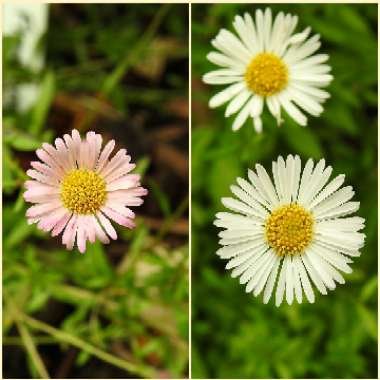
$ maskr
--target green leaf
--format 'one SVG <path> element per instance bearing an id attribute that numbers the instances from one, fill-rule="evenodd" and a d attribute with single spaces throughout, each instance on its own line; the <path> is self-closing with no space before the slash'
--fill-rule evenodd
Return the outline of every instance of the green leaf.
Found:
<path id="1" fill-rule="evenodd" d="M 215 204 L 221 206 L 220 200 L 221 198 L 229 195 L 229 187 L 235 182 L 236 178 L 242 174 L 242 171 L 238 161 L 229 157 L 225 157 L 219 159 L 211 166 L 208 179 L 208 191 L 211 198 Z"/>
<path id="2" fill-rule="evenodd" d="M 285 123 L 282 127 L 282 134 L 287 141 L 289 145 L 295 152 L 304 156 L 313 158 L 317 159 L 323 157 L 324 153 L 323 149 L 318 137 L 313 131 L 310 126 L 302 127 L 293 123 Z"/>
<path id="3" fill-rule="evenodd" d="M 29 225 L 27 223 L 26 218 L 22 218 L 19 220 L 14 224 L 12 229 L 10 233 L 5 236 L 5 239 L 4 244 L 6 248 L 6 249 L 10 249 L 16 246 L 17 246 L 33 233 L 33 228 Z"/>
<path id="4" fill-rule="evenodd" d="M 33 109 L 31 125 L 29 129 L 32 134 L 36 135 L 43 129 L 49 109 L 55 94 L 55 76 L 53 72 L 48 71 L 45 75 L 42 81 L 38 99 Z"/>
<path id="5" fill-rule="evenodd" d="M 361 319 L 361 322 L 367 331 L 370 336 L 376 341 L 377 341 L 377 322 L 376 313 L 372 312 L 366 307 L 358 303 L 357 308 L 358 312 Z"/>
<path id="6" fill-rule="evenodd" d="M 376 276 L 374 276 L 366 283 L 361 292 L 361 294 L 360 296 L 364 303 L 365 302 L 369 300 L 373 297 L 375 298 L 377 293 L 378 281 L 378 277 Z"/>
<path id="7" fill-rule="evenodd" d="M 33 151 L 41 146 L 42 141 L 37 138 L 31 134 L 17 129 L 13 127 L 8 126 L 4 131 L 4 141 L 12 147 L 17 150 L 22 151 Z"/>

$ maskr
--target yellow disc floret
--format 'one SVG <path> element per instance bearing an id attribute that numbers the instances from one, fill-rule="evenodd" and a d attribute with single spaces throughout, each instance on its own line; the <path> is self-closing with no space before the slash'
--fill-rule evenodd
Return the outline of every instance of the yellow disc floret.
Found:
<path id="1" fill-rule="evenodd" d="M 297 204 L 291 204 L 282 206 L 273 212 L 266 221 L 265 228 L 265 236 L 268 243 L 279 256 L 293 255 L 302 253 L 312 240 L 313 234 L 313 226 L 314 222 L 312 214 L 304 209 L 303 207 Z"/>
<path id="2" fill-rule="evenodd" d="M 260 96 L 267 97 L 279 92 L 284 89 L 288 82 L 288 69 L 284 62 L 274 54 L 265 52 L 259 54 L 254 57 L 248 66 L 245 73 L 245 79 L 249 89 Z"/>
<path id="3" fill-rule="evenodd" d="M 64 178 L 61 185 L 61 192 L 60 196 L 64 206 L 71 211 L 78 214 L 89 214 L 96 213 L 105 202 L 106 198 L 106 185 L 104 180 L 95 172 L 83 169 L 76 169 L 69 172 Z"/>

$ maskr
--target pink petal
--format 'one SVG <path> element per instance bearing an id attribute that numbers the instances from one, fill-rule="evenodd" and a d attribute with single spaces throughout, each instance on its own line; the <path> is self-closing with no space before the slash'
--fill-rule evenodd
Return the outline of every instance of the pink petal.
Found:
<path id="1" fill-rule="evenodd" d="M 72 165 L 70 164 L 70 160 L 67 148 L 64 142 L 61 138 L 57 138 L 55 141 L 56 148 L 58 152 L 60 162 L 63 167 L 64 167 L 65 171 L 69 171 L 72 169 Z"/>
<path id="2" fill-rule="evenodd" d="M 101 224 L 109 236 L 114 240 L 118 239 L 117 238 L 117 234 L 114 228 L 108 219 L 99 211 L 96 214 Z"/>
<path id="3" fill-rule="evenodd" d="M 79 148 L 79 146 L 77 146 L 75 141 L 74 141 L 70 135 L 66 134 L 65 133 L 64 138 L 65 142 L 68 149 L 70 162 L 72 167 L 75 168 L 77 167 L 77 160 Z"/>
<path id="4" fill-rule="evenodd" d="M 96 134 L 95 145 L 95 153 L 96 151 L 95 157 L 94 170 L 96 166 L 96 165 L 98 161 L 102 146 L 102 142 L 103 140 L 101 135 L 100 134 Z"/>
<path id="5" fill-rule="evenodd" d="M 64 168 L 60 159 L 60 155 L 58 151 L 52 145 L 48 143 L 43 143 L 42 146 L 43 149 L 48 153 L 55 163 L 63 168 Z"/>
<path id="6" fill-rule="evenodd" d="M 141 205 L 144 201 L 139 197 L 147 194 L 147 190 L 141 187 L 131 189 L 123 190 L 119 190 L 113 191 L 108 193 L 107 198 L 111 201 L 119 202 L 125 204 L 123 205 L 132 206 L 137 206 Z"/>
<path id="7" fill-rule="evenodd" d="M 62 207 L 63 208 L 56 209 L 49 213 L 45 216 L 43 216 L 37 226 L 42 230 L 47 232 L 51 230 L 62 218 L 62 217 L 68 213 L 67 210 Z"/>
<path id="8" fill-rule="evenodd" d="M 74 246 L 75 238 L 77 230 L 77 215 L 74 214 L 67 225 L 63 234 L 62 238 L 62 242 L 66 245 L 67 249 L 72 250 L 73 246 Z"/>
<path id="9" fill-rule="evenodd" d="M 32 163 L 31 161 L 31 166 L 42 174 L 46 176 L 54 179 L 57 183 L 59 182 L 61 178 L 57 173 L 56 171 L 55 171 L 47 165 L 38 161 L 33 161 Z"/>
<path id="10" fill-rule="evenodd" d="M 81 143 L 82 140 L 81 139 L 79 132 L 75 129 L 73 129 L 72 132 L 72 138 L 74 142 L 76 147 L 78 148 Z M 79 151 L 75 152 L 78 153 L 79 153 Z"/>
<path id="11" fill-rule="evenodd" d="M 80 216 L 78 217 L 77 226 L 77 242 L 78 248 L 81 253 L 84 253 L 86 249 L 86 242 L 87 238 L 86 231 L 84 226 L 85 220 L 84 216 Z"/>
<path id="12" fill-rule="evenodd" d="M 135 227 L 135 224 L 129 219 L 125 217 L 120 214 L 109 208 L 104 206 L 104 207 L 101 208 L 101 210 L 104 214 L 117 223 L 121 225 L 132 229 L 133 228 Z"/>
<path id="13" fill-rule="evenodd" d="M 38 149 L 36 152 L 37 155 L 39 159 L 45 163 L 58 173 L 59 177 L 63 177 L 65 173 L 62 167 L 57 164 L 47 152 L 42 149 Z"/>
<path id="14" fill-rule="evenodd" d="M 56 201 L 36 205 L 29 208 L 26 213 L 26 216 L 31 218 L 40 216 L 46 213 L 56 209 L 62 207 L 62 203 L 61 202 L 56 200 Z"/>
<path id="15" fill-rule="evenodd" d="M 114 201 L 107 201 L 105 205 L 105 206 L 110 208 L 122 215 L 129 218 L 134 218 L 135 216 L 134 212 L 130 209 L 122 204 Z"/>
<path id="16" fill-rule="evenodd" d="M 34 192 L 33 196 L 30 189 L 23 194 L 25 201 L 32 203 L 45 203 L 51 201 L 56 201 L 60 199 L 59 195 L 57 194 L 45 193 L 47 192 L 34 191 Z"/>
<path id="17" fill-rule="evenodd" d="M 84 224 L 86 231 L 87 236 L 89 241 L 92 243 L 94 243 L 96 238 L 95 228 L 93 224 L 93 222 L 92 215 L 86 215 L 85 221 Z"/>
<path id="18" fill-rule="evenodd" d="M 70 218 L 72 214 L 72 213 L 67 212 L 58 222 L 55 226 L 51 234 L 53 237 L 59 235 L 65 227 Z"/>
<path id="19" fill-rule="evenodd" d="M 116 169 L 121 165 L 129 162 L 131 157 L 126 155 L 126 150 L 124 149 L 120 149 L 115 155 L 104 167 L 99 173 L 100 174 L 105 178 L 108 174 L 112 172 Z"/>
<path id="20" fill-rule="evenodd" d="M 78 160 L 78 166 L 81 170 L 82 169 L 86 167 L 85 162 L 85 153 L 86 145 L 82 142 L 79 146 L 79 152 L 77 162 Z"/>
<path id="21" fill-rule="evenodd" d="M 96 133 L 92 131 L 88 131 L 86 136 L 88 145 L 89 145 L 89 168 L 90 170 L 94 170 L 99 154 L 102 140 L 100 135 L 94 134 Z M 100 142 L 100 147 L 99 144 L 99 140 Z"/>
<path id="22" fill-rule="evenodd" d="M 131 163 L 127 163 L 125 164 L 120 166 L 115 170 L 110 173 L 106 176 L 105 177 L 107 183 L 110 183 L 114 181 L 127 174 L 136 167 L 136 165 Z"/>
<path id="23" fill-rule="evenodd" d="M 24 199 L 28 202 L 36 203 L 40 203 L 45 202 L 51 200 L 55 200 L 59 199 L 59 196 L 60 190 L 58 187 L 46 186 L 42 185 L 40 186 L 32 185 L 28 185 L 27 189 L 23 195 Z"/>
<path id="24" fill-rule="evenodd" d="M 50 177 L 44 175 L 37 171 L 32 169 L 28 169 L 26 173 L 28 176 L 42 183 L 54 186 L 55 185 L 57 184 L 57 181 Z"/>
<path id="25" fill-rule="evenodd" d="M 139 184 L 140 177 L 141 176 L 137 174 L 133 175 L 129 174 L 116 180 L 111 183 L 107 183 L 107 191 L 113 191 L 123 189 L 129 189 L 135 187 L 138 182 Z"/>
<path id="26" fill-rule="evenodd" d="M 95 232 L 97 236 L 102 243 L 108 244 L 110 241 L 105 233 L 99 224 L 99 223 L 95 216 L 92 215 L 91 217 L 92 219 L 93 225 L 95 229 Z"/>
<path id="27" fill-rule="evenodd" d="M 114 140 L 110 140 L 106 145 L 103 150 L 100 156 L 96 166 L 96 172 L 98 173 L 102 170 L 115 146 L 115 142 Z"/>

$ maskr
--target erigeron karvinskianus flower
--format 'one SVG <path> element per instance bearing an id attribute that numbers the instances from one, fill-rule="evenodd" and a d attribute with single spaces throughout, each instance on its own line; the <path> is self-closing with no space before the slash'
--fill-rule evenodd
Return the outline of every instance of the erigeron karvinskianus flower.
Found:
<path id="1" fill-rule="evenodd" d="M 93 244 L 97 238 L 104 243 L 109 243 L 109 238 L 117 240 L 117 234 L 110 220 L 128 228 L 134 228 L 134 212 L 128 207 L 141 205 L 143 201 L 141 197 L 147 194 L 147 190 L 140 186 L 140 174 L 129 174 L 135 167 L 125 149 L 120 150 L 110 158 L 112 152 L 115 146 L 115 140 L 110 140 L 102 150 L 102 136 L 93 132 L 88 132 L 86 138 L 82 140 L 78 131 L 73 130 L 71 135 L 67 134 L 55 140 L 55 146 L 45 143 L 35 152 L 40 160 L 31 162 L 32 169 L 27 170 L 27 175 L 33 179 L 25 182 L 26 191 L 23 196 L 25 200 L 35 204 L 28 209 L 26 213 L 29 224 L 37 223 L 37 227 L 56 236 L 63 232 L 62 241 L 70 251 L 76 242 L 80 252 L 85 252 L 87 240 Z"/>
<path id="2" fill-rule="evenodd" d="M 300 304 L 304 297 L 313 304 L 315 297 L 312 284 L 323 294 L 336 288 L 336 283 L 343 284 L 345 281 L 341 273 L 351 273 L 352 258 L 360 255 L 359 249 L 364 245 L 365 234 L 359 232 L 364 226 L 364 219 L 357 216 L 347 217 L 359 210 L 359 202 L 350 201 L 355 194 L 351 186 L 342 187 L 345 175 L 340 175 L 329 181 L 332 171 L 331 166 L 325 166 L 325 159 L 320 160 L 315 166 L 310 158 L 302 171 L 300 157 L 288 155 L 286 161 L 280 156 L 272 165 L 274 184 L 262 165 L 256 164 L 256 171 L 248 170 L 249 181 L 237 177 L 237 185 L 232 185 L 231 190 L 236 198 L 222 198 L 222 204 L 233 212 L 220 212 L 216 214 L 215 225 L 224 229 L 219 235 L 222 246 L 216 253 L 223 259 L 229 259 L 226 269 L 232 269 L 232 277 L 240 277 L 240 284 L 246 284 L 246 291 L 258 296 L 262 291 L 264 303 L 268 302 L 275 288 L 275 302 L 278 307 L 282 302 L 284 295 L 288 304 L 292 304 L 294 297 Z"/>
<path id="3" fill-rule="evenodd" d="M 329 93 L 322 89 L 330 84 L 333 77 L 329 74 L 331 67 L 325 63 L 330 57 L 326 54 L 313 54 L 320 48 L 319 35 L 309 37 L 311 30 L 310 26 L 300 33 L 293 34 L 298 21 L 298 17 L 280 12 L 272 23 L 272 14 L 269 7 L 263 13 L 260 9 L 256 11 L 255 21 L 247 12 L 243 16 L 236 16 L 233 24 L 237 35 L 225 29 L 221 30 L 211 43 L 217 51 L 210 52 L 207 56 L 208 60 L 223 68 L 207 73 L 203 78 L 203 82 L 214 85 L 229 85 L 210 99 L 209 105 L 212 109 L 228 102 L 225 113 L 226 117 L 237 114 L 232 126 L 233 131 L 239 130 L 250 115 L 257 132 L 261 132 L 262 128 L 261 116 L 265 102 L 271 114 L 276 118 L 278 126 L 283 122 L 281 113 L 282 109 L 301 126 L 306 126 L 307 120 L 305 113 L 318 117 L 323 111 L 322 103 L 329 97 Z"/>

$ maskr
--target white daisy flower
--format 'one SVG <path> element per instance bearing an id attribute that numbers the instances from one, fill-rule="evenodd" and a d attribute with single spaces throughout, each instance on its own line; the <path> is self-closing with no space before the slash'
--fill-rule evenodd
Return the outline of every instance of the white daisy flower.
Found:
<path id="1" fill-rule="evenodd" d="M 325 167 L 325 159 L 320 160 L 314 167 L 313 160 L 308 159 L 301 176 L 301 161 L 299 157 L 289 155 L 285 161 L 281 156 L 272 165 L 274 184 L 263 167 L 257 163 L 256 172 L 248 170 L 249 182 L 241 178 L 237 178 L 237 185 L 231 185 L 231 192 L 238 198 L 222 198 L 222 204 L 234 212 L 221 212 L 216 214 L 215 225 L 225 229 L 219 233 L 221 247 L 217 252 L 220 257 L 229 260 L 225 268 L 232 269 L 232 277 L 240 277 L 240 284 L 246 284 L 246 292 L 252 292 L 256 297 L 264 290 L 264 303 L 268 303 L 273 291 L 278 277 L 275 295 L 275 302 L 277 306 L 281 304 L 285 293 L 287 303 L 291 305 L 295 297 L 300 304 L 304 294 L 309 302 L 313 303 L 315 299 L 312 282 L 322 294 L 327 294 L 327 289 L 334 290 L 337 282 L 342 285 L 345 281 L 340 272 L 351 273 L 351 257 L 361 256 L 359 250 L 364 244 L 365 234 L 357 232 L 364 228 L 364 219 L 357 216 L 346 217 L 359 209 L 359 202 L 349 201 L 355 195 L 351 186 L 341 187 L 344 181 L 344 175 L 339 175 L 328 183 L 332 170 L 331 166 Z"/>
<path id="2" fill-rule="evenodd" d="M 262 128 L 261 116 L 265 101 L 271 114 L 276 118 L 278 125 L 282 122 L 281 111 L 282 107 L 300 126 L 307 126 L 307 118 L 300 108 L 313 116 L 319 116 L 323 111 L 322 103 L 331 95 L 327 92 L 321 89 L 329 85 L 333 78 L 329 73 L 332 68 L 325 63 L 330 57 L 326 54 L 320 54 L 312 55 L 320 48 L 319 35 L 309 36 L 312 28 L 308 27 L 302 32 L 293 34 L 298 21 L 298 17 L 280 12 L 272 23 L 272 14 L 270 8 L 266 8 L 265 13 L 257 9 L 255 20 L 246 12 L 243 17 L 236 16 L 233 24 L 238 36 L 225 29 L 221 30 L 211 44 L 219 51 L 210 52 L 207 56 L 208 60 L 223 68 L 208 73 L 203 76 L 203 81 L 208 84 L 229 86 L 211 98 L 208 105 L 213 108 L 229 102 L 225 113 L 226 117 L 237 114 L 232 126 L 233 131 L 238 130 L 244 124 L 248 117 L 252 117 L 254 126 L 257 132 L 261 132 Z"/>

